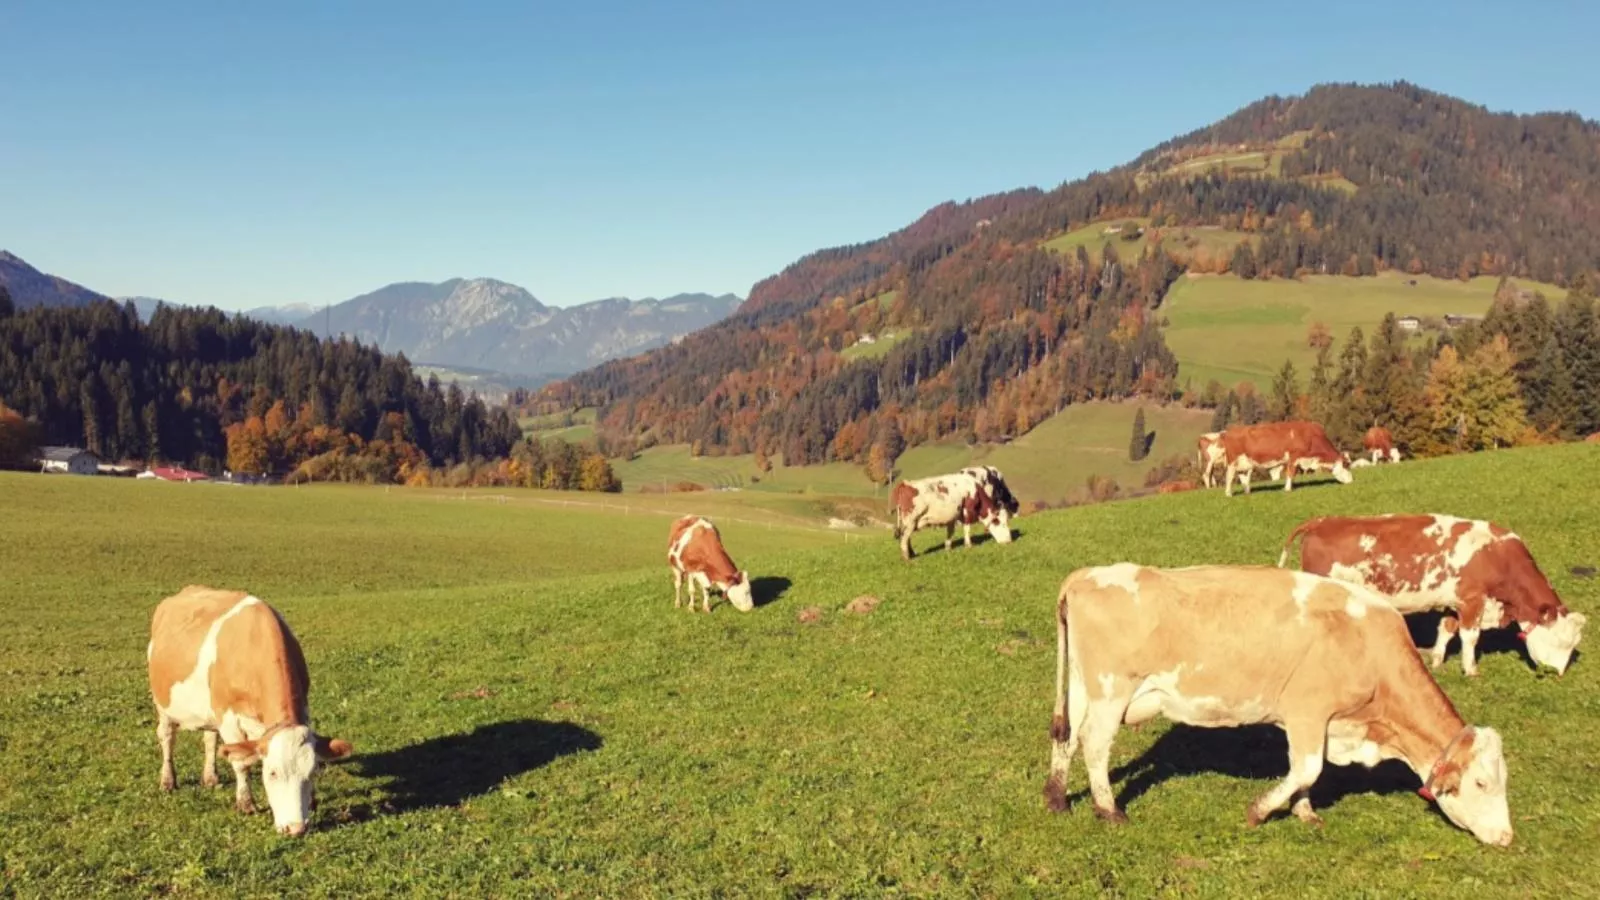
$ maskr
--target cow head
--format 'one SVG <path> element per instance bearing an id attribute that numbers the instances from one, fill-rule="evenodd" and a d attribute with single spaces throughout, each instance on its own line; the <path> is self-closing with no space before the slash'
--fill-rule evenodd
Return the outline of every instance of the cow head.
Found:
<path id="1" fill-rule="evenodd" d="M 1436 763 L 1422 790 L 1423 795 L 1436 801 L 1442 811 L 1456 825 L 1470 832 L 1482 842 L 1503 847 L 1511 845 L 1513 833 L 1507 800 L 1507 773 L 1500 736 L 1491 728 L 1467 726 Z"/>
<path id="2" fill-rule="evenodd" d="M 277 832 L 289 836 L 301 836 L 307 828 L 313 802 L 312 778 L 320 760 L 337 759 L 348 755 L 352 748 L 348 742 L 320 737 L 304 724 L 268 730 L 261 739 L 222 746 L 218 752 L 235 765 L 251 765 L 259 759 L 262 763 L 264 783 Z"/>
<path id="3" fill-rule="evenodd" d="M 1557 674 L 1563 674 L 1570 662 L 1587 620 L 1583 613 L 1569 613 L 1555 618 L 1552 622 L 1525 627 L 1522 633 L 1530 656 L 1536 664 L 1549 666 L 1557 670 Z"/>
<path id="4" fill-rule="evenodd" d="M 731 604 L 741 612 L 750 612 L 754 607 L 752 587 L 747 572 L 739 571 L 731 578 L 724 592 Z"/>
<path id="5" fill-rule="evenodd" d="M 1336 457 L 1332 464 L 1331 473 L 1336 481 L 1341 484 L 1349 484 L 1353 481 L 1353 477 L 1347 455 L 1342 454 Z"/>

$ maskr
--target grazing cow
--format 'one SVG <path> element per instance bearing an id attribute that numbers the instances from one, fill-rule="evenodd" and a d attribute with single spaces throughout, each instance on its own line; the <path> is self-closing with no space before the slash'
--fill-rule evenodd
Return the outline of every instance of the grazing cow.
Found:
<path id="1" fill-rule="evenodd" d="M 1225 453 L 1222 441 L 1223 432 L 1210 432 L 1200 436 L 1197 443 L 1197 465 L 1201 471 L 1202 481 L 1207 489 L 1214 487 L 1213 469 L 1225 466 L 1224 458 Z"/>
<path id="2" fill-rule="evenodd" d="M 722 592 L 736 609 L 746 613 L 754 608 L 753 594 L 748 574 L 735 566 L 725 549 L 715 525 L 704 517 L 690 515 L 680 518 L 673 524 L 669 538 L 668 562 L 674 579 L 674 607 L 680 607 L 682 588 L 687 581 L 689 599 L 688 608 L 692 612 L 695 606 L 695 590 L 698 585 L 703 598 L 703 611 L 709 614 L 711 605 L 710 592 L 713 587 Z"/>
<path id="3" fill-rule="evenodd" d="M 956 524 L 963 525 L 965 546 L 971 547 L 971 526 L 982 523 L 998 543 L 1009 544 L 1012 539 L 1009 521 L 1020 507 L 998 471 L 992 467 L 974 467 L 951 474 L 900 482 L 891 493 L 892 514 L 895 518 L 895 537 L 900 544 L 903 558 L 909 560 L 914 556 L 911 547 L 912 535 L 921 528 L 943 526 L 947 529 L 946 550 L 951 548 Z"/>
<path id="4" fill-rule="evenodd" d="M 1401 457 L 1399 449 L 1394 446 L 1391 434 L 1386 428 L 1375 426 L 1366 431 L 1363 440 L 1363 446 L 1374 464 L 1386 461 L 1393 463 L 1399 462 Z"/>
<path id="5" fill-rule="evenodd" d="M 1058 652 L 1051 763 L 1044 794 L 1052 811 L 1065 810 L 1068 769 L 1081 743 L 1096 814 L 1115 823 L 1127 821 L 1115 803 L 1108 772 L 1111 743 L 1120 724 L 1136 725 L 1160 715 L 1191 726 L 1210 727 L 1274 724 L 1286 733 L 1290 758 L 1288 776 L 1247 806 L 1246 820 L 1252 827 L 1292 802 L 1292 813 L 1305 822 L 1321 824 L 1308 798 L 1325 762 L 1374 766 L 1384 759 L 1400 758 L 1422 779 L 1421 795 L 1437 802 L 1447 817 L 1483 842 L 1507 847 L 1512 839 L 1501 737 L 1493 729 L 1465 723 L 1414 652 L 1402 617 L 1369 589 L 1318 576 L 1263 567 L 1212 566 L 1164 570 L 1125 563 L 1075 571 L 1062 584 L 1057 609 Z"/>
<path id="6" fill-rule="evenodd" d="M 166 792 L 177 786 L 172 754 L 177 730 L 204 731 L 205 755 L 202 784 L 217 786 L 216 759 L 218 752 L 232 764 L 236 777 L 236 809 L 243 814 L 256 812 L 247 778 L 251 765 L 262 760 L 265 789 L 277 832 L 296 837 L 305 831 L 313 805 L 312 778 L 320 760 L 344 758 L 352 751 L 349 742 L 319 736 L 312 728 L 308 710 L 309 674 L 298 642 L 281 616 L 262 600 L 242 592 L 190 586 L 161 602 L 154 612 L 147 655 L 150 687 L 158 716 L 157 735 L 162 756 L 160 786 Z"/>
<path id="7" fill-rule="evenodd" d="M 1476 646 L 1480 631 L 1518 624 L 1531 658 L 1564 674 L 1587 620 L 1583 614 L 1570 612 L 1562 603 L 1519 536 L 1491 522 L 1439 515 L 1391 515 L 1361 518 L 1322 517 L 1301 524 L 1289 535 L 1278 564 L 1283 567 L 1295 542 L 1302 539 L 1301 569 L 1376 589 L 1403 615 L 1437 609 L 1455 611 L 1455 616 L 1442 619 L 1430 659 L 1434 669 L 1442 664 L 1450 641 L 1458 631 L 1462 642 L 1462 662 L 1466 675 L 1477 676 Z"/>
<path id="8" fill-rule="evenodd" d="M 1250 475 L 1256 467 L 1269 469 L 1275 479 L 1280 469 L 1284 474 L 1284 492 L 1291 491 L 1293 478 L 1297 472 L 1328 469 L 1339 483 L 1348 484 L 1352 480 L 1346 457 L 1336 449 L 1328 439 L 1321 425 L 1313 422 L 1295 421 L 1232 427 L 1223 433 L 1224 454 L 1227 466 L 1225 474 L 1225 493 L 1231 497 L 1234 478 L 1238 478 L 1244 487 L 1246 495 L 1250 493 Z"/>

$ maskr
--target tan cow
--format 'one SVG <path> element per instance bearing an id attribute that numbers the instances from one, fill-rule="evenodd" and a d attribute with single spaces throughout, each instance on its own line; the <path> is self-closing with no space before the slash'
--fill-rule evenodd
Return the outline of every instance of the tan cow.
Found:
<path id="1" fill-rule="evenodd" d="M 1109 778 L 1110 748 L 1120 724 L 1136 725 L 1159 716 L 1197 727 L 1273 724 L 1286 731 L 1290 758 L 1288 776 L 1249 805 L 1246 818 L 1252 827 L 1288 804 L 1302 821 L 1320 823 L 1308 796 L 1325 762 L 1374 766 L 1384 759 L 1402 759 L 1422 780 L 1422 795 L 1437 802 L 1449 820 L 1490 844 L 1508 846 L 1514 837 L 1506 799 L 1507 777 L 1500 736 L 1493 729 L 1465 724 L 1413 650 L 1403 618 L 1371 590 L 1331 579 L 1266 567 L 1212 566 L 1167 570 L 1124 564 L 1076 570 L 1063 583 L 1057 603 L 1057 692 L 1052 725 L 1052 757 L 1044 794 L 1052 811 L 1065 809 L 1068 769 L 1081 744 L 1096 814 L 1115 823 L 1127 820 L 1116 805 Z"/>
<path id="2" fill-rule="evenodd" d="M 914 534 L 920 528 L 944 526 L 947 533 L 945 549 L 952 548 L 955 525 L 962 524 L 965 546 L 972 547 L 971 532 L 973 524 L 983 524 L 997 543 L 1009 544 L 1013 539 L 1009 518 L 1017 514 L 1020 505 L 1005 483 L 1002 474 L 992 466 L 967 468 L 951 474 L 901 482 L 891 491 L 891 513 L 895 519 L 895 536 L 901 547 L 903 559 L 909 560 L 914 556 L 910 543 Z"/>
<path id="3" fill-rule="evenodd" d="M 1348 484 L 1352 479 L 1346 457 L 1335 448 L 1320 425 L 1314 422 L 1294 421 L 1232 427 L 1223 433 L 1224 456 L 1227 467 L 1225 474 L 1225 493 L 1231 497 L 1234 478 L 1240 479 L 1246 494 L 1250 494 L 1250 475 L 1256 468 L 1269 469 L 1274 479 L 1282 470 L 1285 492 L 1292 491 L 1293 476 L 1302 471 L 1328 470 L 1339 483 Z"/>
<path id="4" fill-rule="evenodd" d="M 725 549 L 716 526 L 707 518 L 689 515 L 674 521 L 669 538 L 668 561 L 674 580 L 674 608 L 680 607 L 682 587 L 687 583 L 689 599 L 688 607 L 691 612 L 695 609 L 695 589 L 699 587 L 703 600 L 703 612 L 710 613 L 712 587 L 722 592 L 736 609 L 746 613 L 754 608 L 752 589 L 748 574 L 735 566 Z"/>
<path id="5" fill-rule="evenodd" d="M 1439 515 L 1388 515 L 1372 517 L 1323 517 L 1303 523 L 1289 535 L 1278 564 L 1283 567 L 1295 542 L 1303 538 L 1301 569 L 1366 586 L 1382 593 L 1403 615 L 1433 610 L 1453 610 L 1455 617 L 1442 618 L 1430 663 L 1435 668 L 1442 664 L 1453 636 L 1461 634 L 1463 669 L 1468 676 L 1477 676 L 1476 646 L 1481 630 L 1517 625 L 1532 659 L 1563 674 L 1580 639 L 1587 617 L 1566 609 L 1519 536 L 1494 523 Z"/>
<path id="6" fill-rule="evenodd" d="M 247 815 L 256 811 L 248 782 L 249 767 L 262 760 L 264 784 L 277 831 L 295 837 L 305 832 L 313 804 L 312 779 L 320 760 L 344 758 L 352 751 L 349 742 L 324 738 L 313 731 L 308 709 L 309 674 L 298 642 L 278 612 L 257 598 L 242 592 L 190 586 L 161 602 L 154 612 L 147 655 L 150 687 L 158 717 L 157 735 L 162 757 L 160 787 L 167 792 L 177 786 L 172 754 L 178 730 L 198 730 L 204 733 L 205 756 L 202 784 L 217 786 L 216 762 L 219 735 L 224 744 L 219 751 L 233 766 L 236 777 L 236 808 Z"/>
<path id="7" fill-rule="evenodd" d="M 1374 464 L 1387 461 L 1393 463 L 1399 462 L 1401 458 L 1400 450 L 1394 446 L 1392 436 L 1388 430 L 1376 425 L 1366 431 L 1363 438 L 1363 446 Z"/>

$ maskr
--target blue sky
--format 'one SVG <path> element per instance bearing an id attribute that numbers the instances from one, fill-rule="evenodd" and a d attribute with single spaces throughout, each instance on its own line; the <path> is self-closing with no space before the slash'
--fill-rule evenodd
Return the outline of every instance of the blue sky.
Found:
<path id="1" fill-rule="evenodd" d="M 1401 4 L 1115 4 L 926 2 L 621 4 L 340 2 L 331 4 L 105 3 L 29 0 L 7 5 L 0 62 L 0 245 L 42 268 L 100 291 L 238 308 L 292 302 L 333 303 L 393 281 L 488 275 L 521 284 L 550 304 L 695 291 L 739 293 L 813 249 L 871 239 L 905 225 L 933 204 L 1029 185 L 1048 187 L 1125 161 L 1155 143 L 1214 120 L 1268 93 L 1294 94 L 1317 82 L 1408 80 L 1501 110 L 1569 110 L 1600 119 L 1600 68 L 1590 61 L 1600 4 L 1455 3 L 1402 11 Z"/>

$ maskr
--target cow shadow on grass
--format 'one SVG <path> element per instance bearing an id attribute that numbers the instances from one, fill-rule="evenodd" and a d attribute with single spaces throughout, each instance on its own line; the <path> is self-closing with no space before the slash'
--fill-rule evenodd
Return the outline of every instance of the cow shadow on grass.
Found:
<path id="1" fill-rule="evenodd" d="M 915 538 L 913 542 L 913 549 L 918 557 L 946 551 L 942 538 L 938 542 L 918 550 Z M 993 543 L 994 539 L 986 529 L 980 531 L 975 529 L 972 536 L 972 546 L 975 548 L 986 543 Z M 959 526 L 951 544 L 951 552 L 959 552 L 966 549 Z M 1011 529 L 1013 543 L 1021 539 L 1025 532 L 1013 525 Z M 938 529 L 926 529 L 923 533 L 934 533 Z"/>
<path id="2" fill-rule="evenodd" d="M 1526 650 L 1526 645 L 1516 637 L 1517 628 L 1484 629 L 1480 634 L 1476 654 L 1480 662 L 1488 656 L 1501 653 L 1510 653 L 1531 669 L 1536 668 Z M 1405 621 L 1412 640 L 1426 663 L 1439 631 L 1439 625 L 1445 616 L 1442 612 L 1430 612 L 1405 616 Z M 1445 662 L 1437 672 L 1454 665 L 1459 672 L 1461 645 L 1460 640 L 1457 636 L 1449 646 Z M 1578 660 L 1579 652 L 1573 654 L 1573 664 Z"/>
<path id="3" fill-rule="evenodd" d="M 418 743 L 352 760 L 361 777 L 388 779 L 389 798 L 378 809 L 352 810 L 352 818 L 363 819 L 379 812 L 403 812 L 415 809 L 456 806 L 468 799 L 489 792 L 507 779 L 542 767 L 570 754 L 600 749 L 603 743 L 599 734 L 572 723 L 527 719 L 511 720 L 480 726 L 470 731 L 431 738 Z"/>
<path id="4" fill-rule="evenodd" d="M 786 577 L 778 576 L 764 576 L 751 579 L 752 598 L 756 609 L 778 602 L 792 585 L 792 580 Z"/>
<path id="5" fill-rule="evenodd" d="M 1288 774 L 1288 750 L 1286 737 L 1277 726 L 1264 725 L 1227 728 L 1208 728 L 1174 725 L 1138 758 L 1110 771 L 1112 784 L 1120 784 L 1117 802 L 1123 809 L 1169 779 L 1204 774 L 1216 774 L 1259 781 L 1258 797 Z M 1370 770 L 1362 766 L 1339 766 L 1326 763 L 1311 793 L 1312 805 L 1319 810 L 1331 807 L 1347 795 L 1365 793 L 1387 794 L 1413 791 L 1420 785 L 1414 773 L 1401 761 L 1389 760 Z M 1074 802 L 1088 798 L 1086 789 L 1074 796 Z"/>

